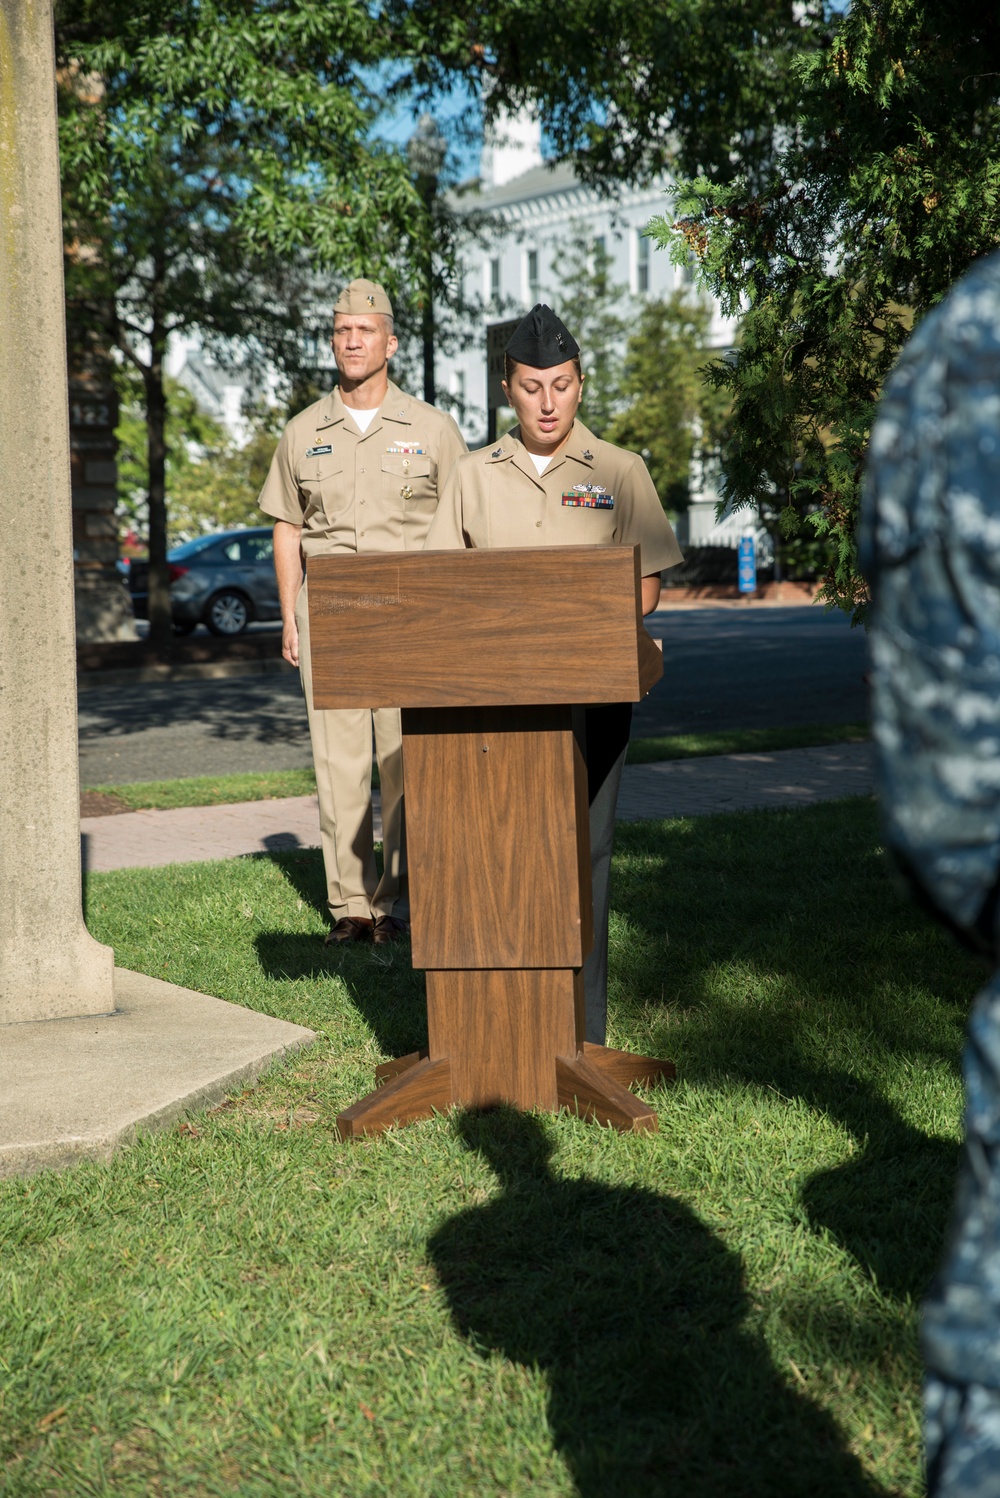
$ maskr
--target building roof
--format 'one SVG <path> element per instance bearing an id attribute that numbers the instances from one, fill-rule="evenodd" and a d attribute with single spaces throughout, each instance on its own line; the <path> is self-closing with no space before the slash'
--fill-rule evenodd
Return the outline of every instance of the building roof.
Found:
<path id="1" fill-rule="evenodd" d="M 631 202 L 657 202 L 669 185 L 666 176 L 638 188 L 623 183 L 606 193 L 582 180 L 571 160 L 553 160 L 533 167 L 496 187 L 484 186 L 474 181 L 466 184 L 449 194 L 450 205 L 455 212 L 497 213 L 511 220 L 546 216 L 553 211 L 576 210 L 590 204 L 605 204 L 613 213 Z"/>
<path id="2" fill-rule="evenodd" d="M 582 185 L 573 164 L 566 160 L 548 162 L 536 166 L 496 187 L 481 187 L 476 195 L 478 203 L 485 208 L 497 208 L 507 204 L 547 196 L 551 193 Z"/>

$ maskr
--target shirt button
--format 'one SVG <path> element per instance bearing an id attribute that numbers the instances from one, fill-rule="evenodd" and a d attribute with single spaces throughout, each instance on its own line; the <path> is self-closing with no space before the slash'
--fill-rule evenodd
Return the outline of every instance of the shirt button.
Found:
<path id="1" fill-rule="evenodd" d="M 360 471 L 361 475 L 366 473 L 366 469 L 361 467 Z"/>
<path id="2" fill-rule="evenodd" d="M 363 505 L 367 502 L 366 501 L 365 499 L 361 499 L 359 503 Z"/>
<path id="3" fill-rule="evenodd" d="M 542 520 L 540 520 L 536 522 L 536 528 L 541 528 L 542 524 Z"/>

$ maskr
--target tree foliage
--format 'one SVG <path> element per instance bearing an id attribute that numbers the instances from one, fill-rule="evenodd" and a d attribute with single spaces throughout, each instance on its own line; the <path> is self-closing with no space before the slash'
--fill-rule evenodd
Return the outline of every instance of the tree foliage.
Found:
<path id="1" fill-rule="evenodd" d="M 68 294 L 76 316 L 89 317 L 134 365 L 143 380 L 148 436 L 151 631 L 161 645 L 171 638 L 166 566 L 164 359 L 170 335 L 193 329 L 247 356 L 293 367 L 301 361 L 301 335 L 317 302 L 318 276 L 325 267 L 342 275 L 389 272 L 412 226 L 420 227 L 419 201 L 403 160 L 371 136 L 379 105 L 366 80 L 384 49 L 384 30 L 368 7 L 346 0 L 291 0 L 281 8 L 256 0 L 59 0 L 57 26 Z"/>
<path id="2" fill-rule="evenodd" d="M 659 221 L 658 237 L 683 262 L 695 251 L 703 285 L 743 322 L 742 342 L 712 376 L 734 403 L 723 468 L 723 496 L 736 505 L 753 502 L 779 510 L 790 541 L 819 537 L 831 558 L 824 596 L 862 619 L 866 597 L 856 567 L 855 523 L 868 431 L 885 376 L 913 325 L 974 259 L 1000 244 L 998 125 L 1000 14 L 995 7 L 955 5 L 948 0 L 856 0 L 846 9 L 823 0 L 666 0 L 641 8 L 626 0 L 585 0 L 559 11 L 539 0 L 388 0 L 402 30 L 410 26 L 415 74 L 430 89 L 457 75 L 478 88 L 488 79 L 487 112 L 533 99 L 558 150 L 574 155 L 582 174 L 600 183 L 669 169 L 680 178 L 680 193 Z"/>
<path id="3" fill-rule="evenodd" d="M 597 181 L 632 180 L 675 169 L 692 175 L 703 170 L 714 180 L 728 180 L 742 168 L 769 160 L 778 130 L 795 119 L 799 96 L 791 73 L 792 60 L 826 30 L 821 0 L 662 0 L 639 6 L 632 0 L 574 0 L 573 5 L 553 6 L 549 0 L 384 0 L 397 48 L 410 59 L 410 79 L 430 92 L 464 82 L 491 115 L 537 101 L 555 153 L 574 157 L 584 177 Z"/>
<path id="4" fill-rule="evenodd" d="M 683 188 L 677 212 L 660 221 L 657 233 L 679 258 L 693 248 L 701 262 L 702 278 L 729 311 L 743 314 L 743 343 L 714 373 L 733 400 L 732 437 L 728 448 L 724 492 L 733 503 L 777 503 L 787 536 L 815 533 L 831 541 L 834 555 L 824 583 L 825 598 L 864 618 L 866 595 L 856 564 L 855 525 L 867 439 L 882 383 L 914 321 L 936 303 L 972 260 L 1000 244 L 1000 159 L 997 152 L 1000 12 L 923 0 L 856 0 L 824 48 L 799 59 L 794 70 L 801 96 L 800 119 L 756 181 L 747 171 L 728 184 L 690 181 Z"/>
<path id="5" fill-rule="evenodd" d="M 705 301 L 681 289 L 664 299 L 644 302 L 628 339 L 619 382 L 619 409 L 605 434 L 608 439 L 642 454 L 665 507 L 673 513 L 687 505 L 693 458 L 712 462 L 724 438 L 729 404 L 726 394 L 706 378 L 712 309 Z"/>
<path id="6" fill-rule="evenodd" d="M 560 290 L 556 299 L 556 309 L 581 346 L 581 362 L 585 378 L 581 418 L 598 437 L 605 436 L 622 399 L 622 356 L 628 324 L 627 317 L 628 287 L 614 280 L 612 274 L 614 259 L 601 239 L 595 239 L 584 222 L 577 219 L 571 226 L 570 240 L 560 255 Z"/>
<path id="7" fill-rule="evenodd" d="M 283 409 L 260 403 L 247 413 L 247 440 L 237 443 L 226 428 L 200 408 L 191 392 L 180 382 L 166 377 L 165 470 L 169 546 L 213 530 L 262 523 L 257 502 L 286 413 Z M 119 520 L 123 527 L 142 538 L 148 531 L 148 443 L 142 383 L 124 367 L 120 372 L 120 419 L 116 434 L 118 442 Z"/>

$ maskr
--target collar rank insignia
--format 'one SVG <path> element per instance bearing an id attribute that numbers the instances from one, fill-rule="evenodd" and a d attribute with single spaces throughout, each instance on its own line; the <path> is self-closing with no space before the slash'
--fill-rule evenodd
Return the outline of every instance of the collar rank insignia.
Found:
<path id="1" fill-rule="evenodd" d="M 332 444 L 322 444 L 310 447 L 306 450 L 305 457 L 310 458 L 325 455 L 332 453 Z"/>
<path id="2" fill-rule="evenodd" d="M 498 458 L 503 455 L 503 451 L 502 447 L 498 447 L 492 451 L 491 456 L 493 458 Z"/>
<path id="3" fill-rule="evenodd" d="M 584 460 L 589 461 L 593 461 L 593 453 L 589 449 L 585 449 L 581 455 Z"/>
<path id="4" fill-rule="evenodd" d="M 614 498 L 603 485 L 591 483 L 577 485 L 562 494 L 561 501 L 563 506 L 613 510 L 614 506 Z"/>
<path id="5" fill-rule="evenodd" d="M 387 453 L 391 455 L 425 455 L 425 449 L 417 442 L 395 441 L 386 448 Z"/>

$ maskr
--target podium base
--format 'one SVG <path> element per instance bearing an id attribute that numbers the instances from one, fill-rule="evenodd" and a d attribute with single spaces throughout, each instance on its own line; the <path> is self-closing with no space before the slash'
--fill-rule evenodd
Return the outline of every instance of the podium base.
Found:
<path id="1" fill-rule="evenodd" d="M 554 1056 L 556 1106 L 623 1132 L 655 1132 L 658 1127 L 657 1113 L 628 1090 L 631 1084 L 673 1080 L 677 1072 L 673 1063 L 585 1042 L 574 1056 Z M 376 1067 L 377 1088 L 337 1116 L 337 1128 L 343 1140 L 379 1133 L 392 1126 L 410 1123 L 457 1105 L 482 1107 L 506 1101 L 525 1107 L 524 1097 L 484 1096 L 481 1087 L 472 1095 L 455 1095 L 451 1065 L 447 1056 L 432 1060 L 426 1052 L 415 1052 Z"/>

